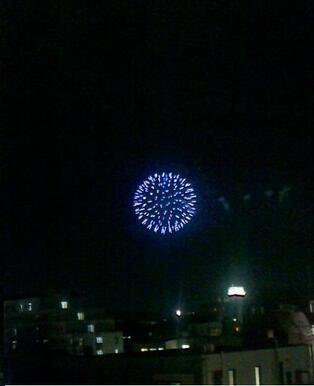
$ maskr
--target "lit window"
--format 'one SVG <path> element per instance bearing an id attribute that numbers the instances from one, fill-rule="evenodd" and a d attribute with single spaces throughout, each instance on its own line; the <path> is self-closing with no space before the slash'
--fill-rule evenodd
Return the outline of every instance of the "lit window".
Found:
<path id="1" fill-rule="evenodd" d="M 313 336 L 314 334 L 314 325 L 311 326 L 312 334 Z"/>
<path id="2" fill-rule="evenodd" d="M 261 370 L 260 366 L 255 366 L 254 370 L 255 372 L 255 384 L 257 385 L 261 385 Z"/>
<path id="3" fill-rule="evenodd" d="M 43 343 L 48 343 L 48 339 L 43 339 Z"/>
<path id="4" fill-rule="evenodd" d="M 18 341 L 14 340 L 12 342 L 12 349 L 15 350 L 16 350 L 17 346 L 17 342 Z"/>
<path id="5" fill-rule="evenodd" d="M 61 308 L 64 309 L 68 309 L 68 302 L 66 301 L 62 301 L 60 302 L 61 304 Z"/>
<path id="6" fill-rule="evenodd" d="M 310 312 L 313 313 L 314 313 L 314 300 L 311 300 L 309 303 Z"/>
<path id="7" fill-rule="evenodd" d="M 96 353 L 98 355 L 103 355 L 103 350 L 97 350 Z"/>
<path id="8" fill-rule="evenodd" d="M 220 336 L 221 334 L 221 329 L 219 328 L 211 328 L 210 331 L 210 335 L 213 336 Z"/>
<path id="9" fill-rule="evenodd" d="M 13 328 L 13 335 L 16 336 L 17 336 L 17 328 Z"/>
<path id="10" fill-rule="evenodd" d="M 97 337 L 96 338 L 96 343 L 103 343 L 103 338 L 99 336 Z"/>
<path id="11" fill-rule="evenodd" d="M 157 348 L 149 348 L 149 351 L 157 351 Z"/>
<path id="12" fill-rule="evenodd" d="M 159 347 L 158 350 L 161 351 L 165 349 L 163 347 Z"/>
<path id="13" fill-rule="evenodd" d="M 237 318 L 233 318 L 233 321 L 236 322 L 237 322 Z"/>
<path id="14" fill-rule="evenodd" d="M 28 308 L 28 311 L 32 311 L 32 304 L 30 301 L 28 304 L 27 310 Z"/>
<path id="15" fill-rule="evenodd" d="M 182 349 L 189 349 L 190 347 L 190 345 L 186 344 L 182 344 L 181 348 L 182 346 Z"/>
<path id="16" fill-rule="evenodd" d="M 119 350 L 117 349 L 115 349 L 115 354 L 118 354 L 119 352 Z"/>
<path id="17" fill-rule="evenodd" d="M 84 320 L 84 313 L 82 312 L 78 312 L 77 315 L 78 320 Z"/>
<path id="18" fill-rule="evenodd" d="M 229 385 L 236 385 L 236 371 L 234 369 L 230 369 L 229 371 L 228 369 L 228 381 Z"/>
<path id="19" fill-rule="evenodd" d="M 21 302 L 21 304 L 19 304 L 19 308 L 20 312 L 23 312 L 24 310 L 24 306 Z"/>
<path id="20" fill-rule="evenodd" d="M 146 348 L 141 348 L 141 352 L 147 352 L 149 350 Z"/>
<path id="21" fill-rule="evenodd" d="M 235 328 L 236 333 L 237 332 L 241 331 L 240 330 L 240 329 L 237 325 Z"/>
<path id="22" fill-rule="evenodd" d="M 179 308 L 177 311 L 176 309 L 176 313 L 175 311 L 177 317 L 180 317 L 182 314 L 182 312 Z"/>
<path id="23" fill-rule="evenodd" d="M 95 329 L 93 324 L 90 324 L 87 326 L 88 332 L 93 333 Z"/>

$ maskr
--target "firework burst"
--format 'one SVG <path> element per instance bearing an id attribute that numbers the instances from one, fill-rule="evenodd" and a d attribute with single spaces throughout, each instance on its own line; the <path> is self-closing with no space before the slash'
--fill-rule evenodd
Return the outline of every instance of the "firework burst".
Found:
<path id="1" fill-rule="evenodd" d="M 178 174 L 168 173 L 163 172 L 162 174 L 155 174 L 149 177 L 139 186 L 134 195 L 133 205 L 136 215 L 143 225 L 157 233 L 163 234 L 176 232 L 183 228 L 192 218 L 195 213 L 196 195 L 190 183 Z"/>

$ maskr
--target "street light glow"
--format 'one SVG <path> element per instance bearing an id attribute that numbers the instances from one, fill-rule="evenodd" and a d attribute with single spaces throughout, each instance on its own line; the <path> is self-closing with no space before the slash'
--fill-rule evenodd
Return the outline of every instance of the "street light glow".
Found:
<path id="1" fill-rule="evenodd" d="M 175 311 L 177 317 L 180 317 L 182 315 L 182 311 L 179 309 L 177 309 L 176 312 Z"/>

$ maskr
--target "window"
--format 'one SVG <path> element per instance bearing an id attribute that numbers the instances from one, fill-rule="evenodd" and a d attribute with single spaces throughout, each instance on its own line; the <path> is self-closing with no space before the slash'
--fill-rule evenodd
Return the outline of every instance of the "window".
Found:
<path id="1" fill-rule="evenodd" d="M 17 336 L 17 328 L 13 328 L 13 330 L 12 331 L 14 336 Z"/>
<path id="2" fill-rule="evenodd" d="M 101 336 L 97 336 L 99 337 L 96 337 L 96 343 L 103 343 L 103 338 Z"/>
<path id="3" fill-rule="evenodd" d="M 314 300 L 311 300 L 309 303 L 310 312 L 313 313 L 314 313 Z"/>
<path id="4" fill-rule="evenodd" d="M 12 349 L 15 350 L 16 350 L 17 346 L 17 340 L 13 340 L 12 343 Z"/>
<path id="5" fill-rule="evenodd" d="M 28 304 L 27 310 L 28 308 L 28 311 L 32 311 L 32 304 L 30 301 Z"/>
<path id="6" fill-rule="evenodd" d="M 308 371 L 299 370 L 295 370 L 295 383 L 299 385 L 306 384 L 310 384 L 310 379 L 309 375 L 310 375 Z"/>
<path id="7" fill-rule="evenodd" d="M 288 385 L 292 385 L 292 373 L 291 371 L 287 371 L 286 374 L 286 384 Z"/>
<path id="8" fill-rule="evenodd" d="M 119 352 L 118 348 L 117 350 L 116 348 L 114 352 L 116 353 L 114 354 L 116 354 L 120 353 Z"/>
<path id="9" fill-rule="evenodd" d="M 189 349 L 190 347 L 190 345 L 186 344 L 182 344 L 181 348 L 182 346 L 182 349 Z"/>
<path id="10" fill-rule="evenodd" d="M 21 302 L 21 304 L 19 304 L 19 311 L 22 312 L 24 311 L 24 306 Z"/>
<path id="11" fill-rule="evenodd" d="M 60 304 L 61 304 L 61 308 L 64 309 L 68 309 L 68 302 L 66 301 L 61 301 Z"/>
<path id="12" fill-rule="evenodd" d="M 222 385 L 223 383 L 223 374 L 222 370 L 215 370 L 213 373 L 213 384 L 216 385 Z"/>
<path id="13" fill-rule="evenodd" d="M 285 384 L 284 379 L 284 366 L 283 362 L 279 362 L 278 366 L 279 374 L 279 384 Z"/>
<path id="14" fill-rule="evenodd" d="M 235 369 L 231 369 L 229 370 L 228 371 L 228 384 L 231 385 L 236 385 L 236 371 Z"/>
<path id="15" fill-rule="evenodd" d="M 96 353 L 98 355 L 103 355 L 103 350 L 97 350 Z"/>
<path id="16" fill-rule="evenodd" d="M 88 332 L 93 333 L 95 330 L 95 328 L 93 324 L 89 324 L 87 327 Z"/>
<path id="17" fill-rule="evenodd" d="M 84 313 L 82 312 L 78 312 L 77 315 L 78 320 L 84 320 Z"/>
<path id="18" fill-rule="evenodd" d="M 312 335 L 314 335 L 314 325 L 311 326 Z"/>
<path id="19" fill-rule="evenodd" d="M 260 366 L 256 366 L 254 367 L 255 377 L 255 384 L 257 385 L 261 385 L 261 370 Z"/>
<path id="20" fill-rule="evenodd" d="M 210 331 L 210 335 L 213 336 L 220 336 L 221 334 L 221 329 L 219 328 L 211 328 Z"/>
<path id="21" fill-rule="evenodd" d="M 141 352 L 147 352 L 149 350 L 146 348 L 141 348 Z"/>

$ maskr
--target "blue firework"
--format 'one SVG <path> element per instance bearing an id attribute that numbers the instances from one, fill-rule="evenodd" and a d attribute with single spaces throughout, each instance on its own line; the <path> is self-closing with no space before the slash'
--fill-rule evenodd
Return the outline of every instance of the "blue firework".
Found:
<path id="1" fill-rule="evenodd" d="M 196 195 L 190 183 L 178 174 L 168 173 L 163 172 L 162 174 L 155 174 L 149 177 L 139 186 L 134 195 L 133 205 L 137 216 L 141 223 L 149 229 L 162 234 L 177 232 L 185 226 L 192 218 L 195 213 Z"/>

